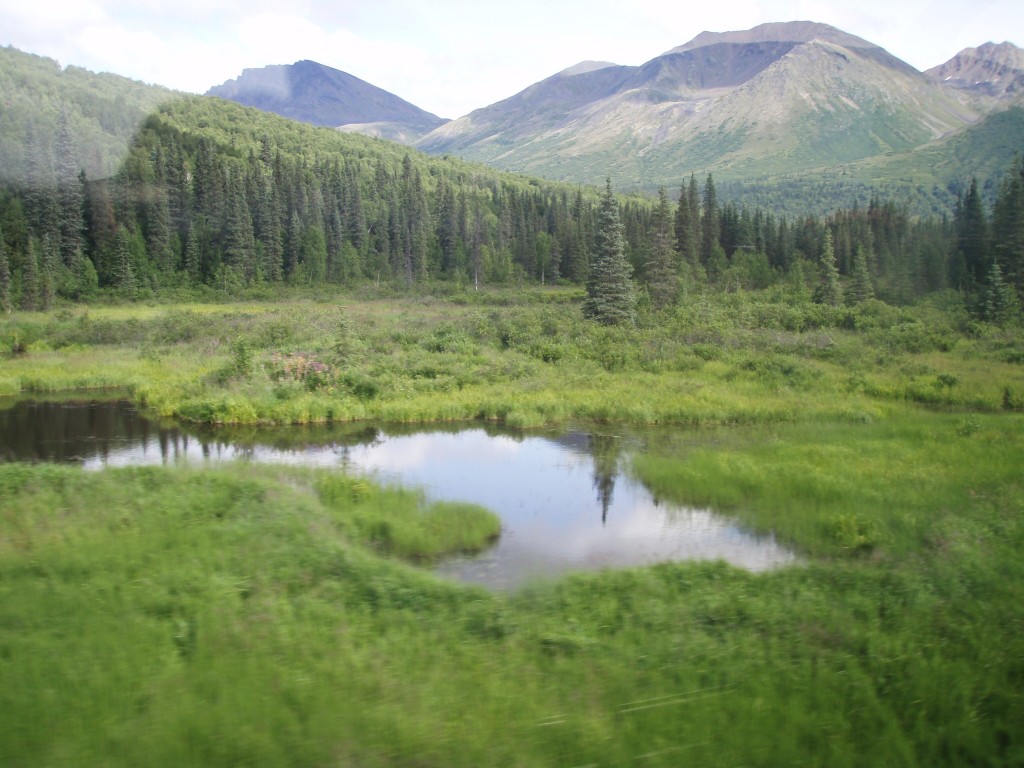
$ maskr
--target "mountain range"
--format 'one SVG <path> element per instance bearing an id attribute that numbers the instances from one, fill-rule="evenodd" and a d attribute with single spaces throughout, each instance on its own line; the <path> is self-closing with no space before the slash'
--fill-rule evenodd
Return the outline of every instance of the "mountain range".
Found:
<path id="1" fill-rule="evenodd" d="M 612 65 L 575 67 L 555 75 L 509 98 L 443 125 L 420 139 L 416 146 L 430 153 L 447 152 L 512 170 L 595 184 L 608 175 L 625 187 L 675 183 L 693 171 L 714 171 L 719 177 L 736 179 L 795 173 L 909 151 L 976 124 L 1020 97 L 1011 56 L 1004 55 L 998 65 L 986 57 L 995 47 L 965 58 L 960 76 L 921 73 L 878 46 L 827 25 L 799 22 L 763 25 L 744 32 L 706 33 L 637 67 Z M 1003 54 L 1020 50 L 1004 43 Z"/>
<path id="2" fill-rule="evenodd" d="M 636 67 L 586 60 L 507 98 L 452 121 L 444 121 L 392 96 L 404 109 L 396 110 L 380 90 L 349 75 L 310 62 L 247 72 L 209 93 L 306 121 L 403 141 L 431 154 L 453 154 L 503 169 L 580 183 L 599 183 L 609 176 L 617 188 L 649 190 L 708 172 L 725 182 L 875 185 L 890 166 L 915 169 L 902 177 L 903 186 L 941 190 L 951 179 L 932 172 L 917 155 L 956 174 L 972 173 L 972 159 L 955 154 L 980 143 L 962 134 L 978 129 L 985 137 L 997 133 L 986 121 L 1024 105 L 1024 52 L 1009 42 L 962 51 L 947 63 L 923 73 L 873 43 L 824 24 L 802 21 L 764 24 L 743 32 L 707 32 Z M 1024 121 L 1001 117 L 998 129 L 1015 131 L 1006 145 L 1022 146 Z M 1009 164 L 1012 156 L 995 158 L 979 157 Z"/>

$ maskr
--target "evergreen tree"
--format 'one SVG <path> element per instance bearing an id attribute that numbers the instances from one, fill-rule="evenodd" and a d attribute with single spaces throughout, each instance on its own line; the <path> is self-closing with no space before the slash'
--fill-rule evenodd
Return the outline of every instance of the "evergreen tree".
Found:
<path id="1" fill-rule="evenodd" d="M 652 218 L 652 239 L 648 258 L 644 272 L 644 276 L 650 298 L 656 308 L 665 308 L 675 303 L 679 288 L 679 280 L 674 259 L 673 236 L 679 231 L 673 232 L 672 213 L 665 188 L 661 187 L 659 191 L 659 199 Z"/>
<path id="2" fill-rule="evenodd" d="M 1002 183 L 994 207 L 992 231 L 994 254 L 1004 277 L 1019 293 L 1024 294 L 1024 159 L 1018 161 Z"/>
<path id="3" fill-rule="evenodd" d="M 236 269 L 249 281 L 254 277 L 256 270 L 256 249 L 251 216 L 241 180 L 236 177 L 231 185 L 231 193 L 224 225 L 223 252 L 223 264 Z"/>
<path id="4" fill-rule="evenodd" d="M 60 212 L 51 156 L 49 148 L 36 131 L 29 130 L 26 135 L 26 173 L 25 210 L 32 234 L 40 240 L 45 236 L 49 237 L 51 242 L 59 243 L 60 233 Z"/>
<path id="5" fill-rule="evenodd" d="M 134 296 L 137 286 L 132 250 L 132 233 L 124 226 L 118 228 L 115 238 L 113 260 L 114 276 L 114 287 L 127 296 Z"/>
<path id="6" fill-rule="evenodd" d="M 366 237 L 368 229 L 359 179 L 355 172 L 354 164 L 348 163 L 346 167 L 346 223 L 350 240 L 357 250 L 362 254 L 366 246 Z"/>
<path id="7" fill-rule="evenodd" d="M 805 274 L 802 259 L 796 259 L 788 273 L 788 281 L 790 293 L 793 299 L 797 303 L 805 303 L 810 296 L 805 280 Z"/>
<path id="8" fill-rule="evenodd" d="M 81 166 L 77 147 L 66 110 L 62 110 L 59 121 L 56 144 L 57 196 L 60 215 L 59 237 L 61 262 L 69 268 L 84 248 L 85 212 L 84 206 L 85 196 L 85 176 Z"/>
<path id="9" fill-rule="evenodd" d="M 457 212 L 455 196 L 451 186 L 442 178 L 439 182 L 437 193 L 437 222 L 436 233 L 438 245 L 440 252 L 440 271 L 444 274 L 451 274 L 456 267 L 457 241 L 458 232 L 456 216 Z"/>
<path id="10" fill-rule="evenodd" d="M 569 242 L 567 250 L 567 264 L 565 272 L 567 278 L 576 283 L 585 283 L 589 270 L 587 241 L 584 220 L 584 203 L 581 190 L 577 189 L 570 216 L 571 220 L 568 228 Z"/>
<path id="11" fill-rule="evenodd" d="M 993 262 L 986 280 L 986 284 L 981 306 L 981 315 L 984 320 L 1001 325 L 1007 322 L 1016 314 L 1019 305 L 1015 291 L 1004 279 L 998 263 Z"/>
<path id="12" fill-rule="evenodd" d="M 0 230 L 0 311 L 8 314 L 12 311 L 11 296 L 11 277 L 7 249 L 2 230 Z"/>
<path id="13" fill-rule="evenodd" d="M 482 212 L 478 208 L 474 215 L 470 247 L 470 266 L 473 278 L 474 289 L 478 291 L 484 266 L 483 261 L 484 229 Z"/>
<path id="14" fill-rule="evenodd" d="M 38 283 L 39 287 L 38 296 L 38 309 L 46 311 L 51 308 L 54 300 L 59 263 L 60 259 L 56 244 L 52 241 L 49 234 L 45 234 L 38 250 L 39 257 Z"/>
<path id="15" fill-rule="evenodd" d="M 697 239 L 696 235 L 699 225 L 699 210 L 691 209 L 691 196 L 687 187 L 684 183 L 680 188 L 675 221 L 675 247 L 681 261 L 693 265 L 697 264 L 698 256 Z M 697 185 L 694 178 L 691 174 L 691 185 Z"/>
<path id="16" fill-rule="evenodd" d="M 866 249 L 859 245 L 854 256 L 852 278 L 846 298 L 848 303 L 854 305 L 862 303 L 874 297 L 874 291 L 868 267 L 868 259 Z"/>
<path id="17" fill-rule="evenodd" d="M 623 236 L 618 203 L 614 197 L 609 178 L 600 203 L 594 254 L 591 263 L 590 273 L 587 283 L 587 296 L 583 305 L 583 312 L 586 317 L 607 325 L 630 323 L 634 320 L 635 300 L 631 278 L 631 267 L 624 253 Z"/>
<path id="18" fill-rule="evenodd" d="M 836 263 L 832 232 L 830 228 L 826 228 L 824 245 L 820 258 L 820 282 L 814 293 L 813 300 L 817 303 L 832 306 L 839 306 L 842 302 L 842 291 L 839 273 Z"/>
<path id="19" fill-rule="evenodd" d="M 957 247 L 963 258 L 963 266 L 965 273 L 962 277 L 962 283 L 959 287 L 966 289 L 983 284 L 989 274 L 990 266 L 988 235 L 988 228 L 981 201 L 976 179 L 972 179 L 970 186 L 958 205 L 956 213 Z"/>
<path id="20" fill-rule="evenodd" d="M 38 262 L 32 237 L 27 240 L 22 276 L 22 281 L 20 303 L 20 308 L 25 311 L 36 311 L 39 307 Z"/>
<path id="21" fill-rule="evenodd" d="M 162 273 L 171 273 L 175 266 L 171 246 L 171 212 L 166 181 L 164 155 L 159 146 L 154 153 L 153 162 L 155 177 L 154 183 L 146 185 L 144 200 L 145 240 L 148 257 Z"/>
<path id="22" fill-rule="evenodd" d="M 197 223 L 190 226 L 186 238 L 186 245 L 184 257 L 184 267 L 190 281 L 194 284 L 200 283 L 202 278 L 202 251 L 200 243 L 200 225 Z"/>
<path id="23" fill-rule="evenodd" d="M 298 280 L 298 272 L 301 256 L 301 242 L 304 229 L 301 220 L 297 211 L 293 211 L 290 217 L 285 247 L 285 278 L 290 281 Z"/>
<path id="24" fill-rule="evenodd" d="M 706 265 L 712 262 L 716 248 L 720 246 L 720 213 L 717 201 L 717 196 L 712 176 L 709 172 L 706 180 L 703 194 L 702 205 L 703 210 L 701 224 L 701 260 Z"/>

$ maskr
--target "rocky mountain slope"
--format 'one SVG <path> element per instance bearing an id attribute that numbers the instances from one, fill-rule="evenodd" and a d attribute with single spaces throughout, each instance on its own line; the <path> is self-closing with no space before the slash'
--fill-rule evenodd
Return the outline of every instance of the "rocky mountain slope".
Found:
<path id="1" fill-rule="evenodd" d="M 942 83 L 974 93 L 996 98 L 1018 102 L 1024 101 L 1024 51 L 1009 42 L 998 44 L 989 42 L 977 48 L 964 49 L 946 63 L 928 70 L 924 73 Z"/>
<path id="2" fill-rule="evenodd" d="M 223 98 L 314 125 L 340 128 L 408 143 L 442 124 L 445 120 L 423 110 L 391 93 L 344 72 L 307 60 L 290 65 L 276 65 L 255 69 L 247 69 L 237 78 L 210 89 L 207 95 Z"/>
<path id="3" fill-rule="evenodd" d="M 806 22 L 767 24 L 742 32 L 706 33 L 637 67 L 590 63 L 565 70 L 505 100 L 438 127 L 416 144 L 430 153 L 451 152 L 503 168 L 567 180 L 594 183 L 610 175 L 616 185 L 625 188 L 675 184 L 688 174 L 712 171 L 724 180 L 790 174 L 909 151 L 975 124 L 999 107 L 989 95 L 966 92 L 918 71 L 876 45 L 827 25 Z"/>

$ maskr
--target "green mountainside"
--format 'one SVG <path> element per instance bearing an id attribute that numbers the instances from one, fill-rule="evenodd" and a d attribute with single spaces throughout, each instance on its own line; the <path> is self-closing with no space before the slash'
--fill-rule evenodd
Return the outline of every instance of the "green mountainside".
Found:
<path id="1" fill-rule="evenodd" d="M 162 87 L 146 84 L 113 74 L 98 74 L 73 66 L 62 68 L 55 60 L 19 51 L 10 47 L 0 48 L 0 181 L 10 183 L 25 176 L 25 136 L 31 132 L 46 137 L 54 135 L 63 111 L 81 149 L 81 163 L 90 179 L 113 175 L 125 156 L 133 136 L 144 118 L 160 104 L 181 95 Z"/>

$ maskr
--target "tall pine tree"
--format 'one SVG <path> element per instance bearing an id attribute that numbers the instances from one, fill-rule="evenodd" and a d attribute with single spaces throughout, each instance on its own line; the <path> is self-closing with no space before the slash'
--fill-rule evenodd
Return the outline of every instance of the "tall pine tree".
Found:
<path id="1" fill-rule="evenodd" d="M 824 245 L 820 258 L 820 282 L 814 293 L 814 299 L 816 303 L 832 306 L 838 306 L 842 301 L 842 291 L 833 242 L 832 230 L 826 227 Z"/>
<path id="2" fill-rule="evenodd" d="M 583 305 L 583 312 L 586 317 L 607 325 L 632 323 L 635 315 L 635 297 L 631 280 L 631 267 L 624 253 L 623 235 L 618 203 L 614 197 L 609 178 L 600 202 L 594 254 L 591 260 L 590 271 L 587 283 L 587 296 Z"/>
<path id="3" fill-rule="evenodd" d="M 665 188 L 661 187 L 659 191 L 659 199 L 652 218 L 652 240 L 650 246 L 649 257 L 645 266 L 644 275 L 648 293 L 654 306 L 660 309 L 670 306 L 675 303 L 678 293 L 678 276 L 674 256 L 673 241 L 674 237 L 672 213 Z"/>
<path id="4" fill-rule="evenodd" d="M 0 310 L 4 313 L 10 313 L 12 309 L 10 289 L 11 287 L 11 278 L 6 243 L 3 236 L 2 230 L 0 230 Z"/>

